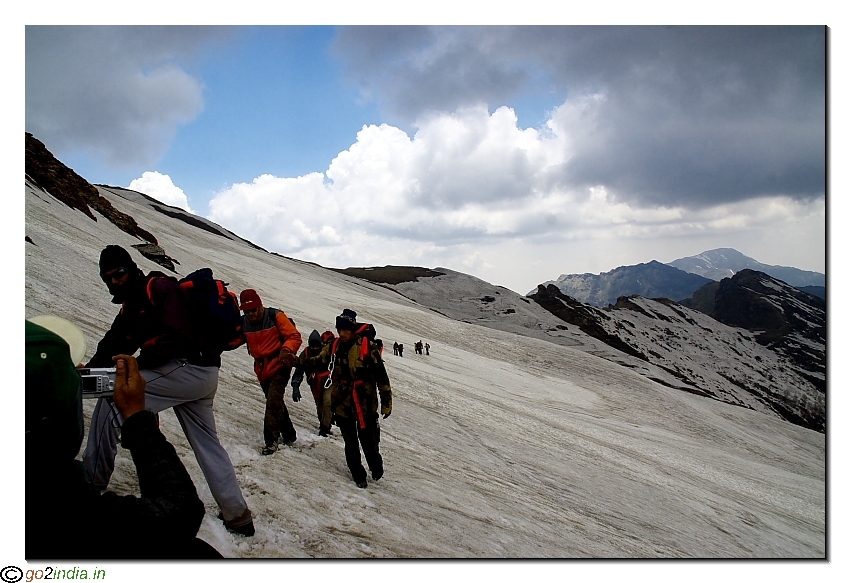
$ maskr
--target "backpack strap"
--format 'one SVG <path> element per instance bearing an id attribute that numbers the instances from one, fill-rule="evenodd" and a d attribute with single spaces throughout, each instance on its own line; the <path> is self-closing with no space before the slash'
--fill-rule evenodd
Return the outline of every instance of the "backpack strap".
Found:
<path id="1" fill-rule="evenodd" d="M 155 280 L 162 278 L 159 276 L 152 276 L 154 277 L 149 277 L 148 281 L 146 285 L 146 293 L 149 300 L 152 306 L 155 305 L 154 302 L 152 290 L 152 286 Z"/>
<path id="2" fill-rule="evenodd" d="M 366 428 L 365 417 L 358 393 L 358 388 L 366 383 L 362 380 L 359 379 L 354 381 L 351 393 L 355 408 L 359 424 L 362 430 Z"/>
<path id="3" fill-rule="evenodd" d="M 363 362 L 370 352 L 369 347 L 370 339 L 365 334 L 369 332 L 371 328 L 372 328 L 370 324 L 362 324 L 355 333 L 356 335 L 361 336 L 361 343 L 359 355 L 359 359 Z"/>

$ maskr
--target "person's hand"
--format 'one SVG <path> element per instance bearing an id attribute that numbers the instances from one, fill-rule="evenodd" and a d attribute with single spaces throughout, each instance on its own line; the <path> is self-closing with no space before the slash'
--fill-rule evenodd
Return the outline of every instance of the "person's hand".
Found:
<path id="1" fill-rule="evenodd" d="M 301 398 L 301 395 L 300 390 L 298 386 L 293 385 L 292 388 L 292 398 L 294 402 L 299 402 Z"/>
<path id="2" fill-rule="evenodd" d="M 140 375 L 137 361 L 135 357 L 121 354 L 113 357 L 116 370 L 116 378 L 113 399 L 121 414 L 126 419 L 145 408 L 145 392 L 146 380 Z"/>
<path id="3" fill-rule="evenodd" d="M 299 363 L 298 358 L 292 351 L 285 347 L 281 349 L 279 357 L 281 362 L 286 366 L 291 368 Z"/>
<path id="4" fill-rule="evenodd" d="M 391 394 L 387 392 L 388 393 L 381 393 L 380 397 L 381 405 L 381 413 L 384 419 L 385 419 L 391 414 L 392 410 L 392 399 Z"/>

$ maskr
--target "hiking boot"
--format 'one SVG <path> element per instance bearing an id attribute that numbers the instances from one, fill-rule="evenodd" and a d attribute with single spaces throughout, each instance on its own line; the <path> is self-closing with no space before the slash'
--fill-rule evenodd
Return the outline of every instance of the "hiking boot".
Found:
<path id="1" fill-rule="evenodd" d="M 224 520 L 223 513 L 219 511 L 218 518 L 223 521 L 227 531 L 244 536 L 249 537 L 255 535 L 255 530 L 252 518 L 249 518 L 247 523 L 242 524 L 238 526 L 233 526 L 233 524 L 237 519 L 229 523 Z"/>
<path id="2" fill-rule="evenodd" d="M 261 452 L 261 455 L 270 455 L 274 453 L 274 452 L 278 450 L 278 446 L 277 443 L 273 442 L 272 443 L 266 444 L 263 448 Z"/>
<path id="3" fill-rule="evenodd" d="M 239 534 L 243 536 L 249 537 L 254 536 L 255 532 L 255 528 L 252 520 L 244 525 L 237 527 L 232 527 L 225 525 L 226 529 L 230 532 L 235 534 Z"/>
<path id="4" fill-rule="evenodd" d="M 320 436 L 324 437 L 331 436 L 332 434 L 330 428 L 320 428 L 318 434 Z"/>
<path id="5" fill-rule="evenodd" d="M 289 440 L 285 441 L 284 440 L 284 444 L 288 446 L 292 446 L 296 441 L 297 439 L 298 438 L 294 437 Z"/>
<path id="6" fill-rule="evenodd" d="M 373 480 L 377 481 L 380 480 L 384 473 L 383 467 L 375 471 L 372 472 L 372 476 Z"/>
<path id="7" fill-rule="evenodd" d="M 359 488 L 363 488 L 363 489 L 367 488 L 367 482 L 364 480 L 356 483 Z"/>

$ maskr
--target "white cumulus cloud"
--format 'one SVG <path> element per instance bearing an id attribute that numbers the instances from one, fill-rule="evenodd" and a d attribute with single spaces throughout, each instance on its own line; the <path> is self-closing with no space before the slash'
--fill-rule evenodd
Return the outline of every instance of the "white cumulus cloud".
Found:
<path id="1" fill-rule="evenodd" d="M 800 205 L 824 206 L 823 198 L 803 204 L 786 197 L 764 198 L 757 202 L 690 208 L 682 206 L 637 206 L 612 194 L 605 184 L 574 187 L 564 177 L 572 157 L 601 125 L 598 107 L 605 97 L 594 95 L 563 104 L 539 130 L 520 128 L 513 110 L 504 106 L 491 113 L 482 105 L 420 119 L 412 136 L 389 124 L 363 126 L 352 145 L 333 160 L 326 171 L 293 178 L 267 175 L 223 189 L 210 201 L 210 219 L 269 249 L 332 267 L 396 264 L 441 266 L 464 271 L 523 293 L 560 273 L 545 273 L 541 270 L 573 272 L 568 264 L 583 265 L 582 257 L 598 258 L 593 251 L 594 242 L 609 246 L 616 240 L 631 251 L 615 257 L 621 264 L 645 262 L 652 258 L 671 260 L 711 248 L 689 247 L 683 243 L 691 239 L 703 245 L 711 235 L 743 240 L 743 234 L 774 242 L 782 227 L 763 219 L 766 209 L 772 209 L 771 216 L 783 224 L 801 212 Z M 547 256 L 545 263 L 532 260 L 510 274 L 505 259 L 523 255 L 531 258 Z M 682 252 L 667 258 L 659 235 L 675 237 Z M 555 266 L 563 254 L 563 267 Z M 653 244 L 659 249 L 647 255 Z"/>
<path id="2" fill-rule="evenodd" d="M 190 208 L 187 196 L 182 189 L 175 185 L 169 175 L 165 175 L 155 171 L 145 171 L 141 177 L 131 181 L 127 188 L 139 192 L 146 194 L 165 204 L 179 208 L 191 213 L 195 214 L 195 211 Z"/>

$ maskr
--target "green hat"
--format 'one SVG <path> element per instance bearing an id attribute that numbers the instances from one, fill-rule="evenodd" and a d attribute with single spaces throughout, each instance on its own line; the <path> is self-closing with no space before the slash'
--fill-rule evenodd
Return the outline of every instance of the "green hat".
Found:
<path id="1" fill-rule="evenodd" d="M 26 408 L 25 415 L 27 455 L 36 453 L 44 457 L 74 458 L 79 451 L 84 431 L 82 409 L 81 379 L 71 359 L 69 344 L 55 333 L 33 322 L 25 321 L 25 334 Z"/>

